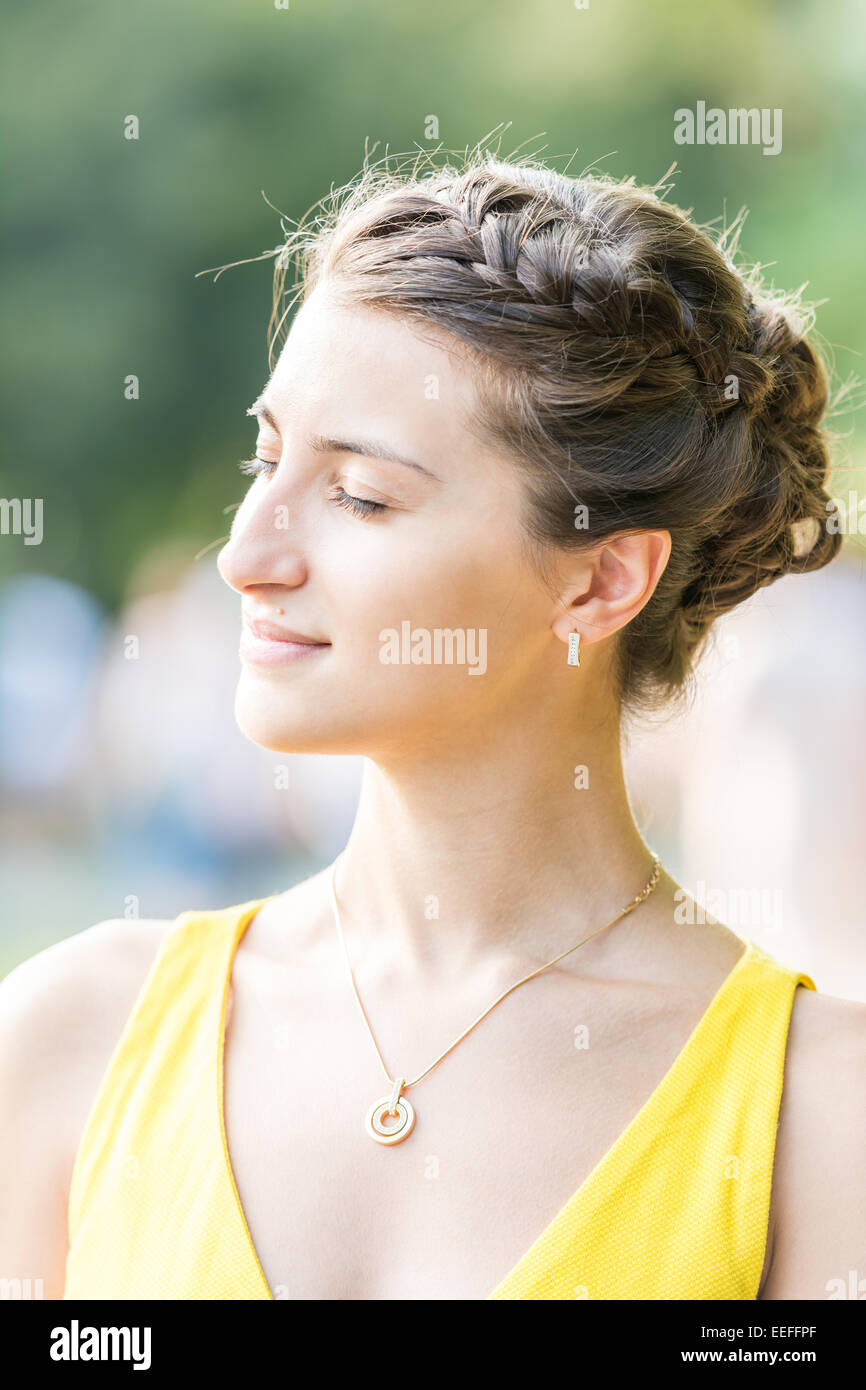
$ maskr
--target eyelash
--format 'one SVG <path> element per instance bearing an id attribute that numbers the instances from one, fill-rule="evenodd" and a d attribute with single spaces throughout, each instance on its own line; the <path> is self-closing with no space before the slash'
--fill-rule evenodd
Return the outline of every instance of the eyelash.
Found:
<path id="1" fill-rule="evenodd" d="M 333 495 L 332 500 L 354 515 L 361 516 L 368 516 L 388 510 L 387 505 L 366 499 L 357 498 L 347 492 L 340 486 Z M 278 466 L 270 461 L 264 460 L 255 455 L 252 459 L 242 461 L 239 465 L 241 472 L 255 478 L 261 476 L 269 476 L 268 470 L 273 470 Z"/>

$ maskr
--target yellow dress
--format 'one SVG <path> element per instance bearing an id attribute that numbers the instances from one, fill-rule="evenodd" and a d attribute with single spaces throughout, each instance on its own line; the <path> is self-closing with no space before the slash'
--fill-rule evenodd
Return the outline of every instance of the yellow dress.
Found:
<path id="1" fill-rule="evenodd" d="M 489 1295 L 489 1299 L 596 1300 L 756 1299 L 765 1253 L 775 1144 L 788 1028 L 796 986 L 816 987 L 810 977 L 780 964 L 750 939 L 665 1076 L 628 1127 L 521 1259 Z M 228 1154 L 223 1107 L 223 1059 L 226 1001 L 234 956 L 244 931 L 267 897 L 221 910 L 184 912 L 171 922 L 101 1080 L 76 1153 L 69 1194 L 69 1242 L 63 1299 L 274 1300 L 246 1223 Z"/>

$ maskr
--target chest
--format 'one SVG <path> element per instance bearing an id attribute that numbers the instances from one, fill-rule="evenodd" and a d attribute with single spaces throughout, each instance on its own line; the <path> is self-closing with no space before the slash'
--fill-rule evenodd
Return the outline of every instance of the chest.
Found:
<path id="1" fill-rule="evenodd" d="M 259 971 L 254 962 L 235 962 L 224 1062 L 226 1140 L 232 1173 L 254 1248 L 274 1299 L 486 1299 L 523 1257 L 634 1121 L 680 1051 L 696 1019 L 623 991 L 602 994 L 573 980 L 538 979 L 508 998 L 421 1081 L 404 1092 L 415 1110 L 415 1125 L 404 1143 L 380 1146 L 365 1133 L 365 1113 L 391 1090 L 353 996 L 319 977 Z M 422 998 L 380 1001 L 375 1032 L 392 1075 L 419 1076 L 480 1012 L 470 999 L 453 998 L 437 1018 Z"/>

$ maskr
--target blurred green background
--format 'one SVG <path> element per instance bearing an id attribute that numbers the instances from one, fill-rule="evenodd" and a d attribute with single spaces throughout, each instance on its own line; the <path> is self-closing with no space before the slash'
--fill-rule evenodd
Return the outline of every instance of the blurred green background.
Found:
<path id="1" fill-rule="evenodd" d="M 43 547 L 0 547 L 0 566 L 51 567 L 115 605 L 154 536 L 182 536 L 194 552 L 224 531 L 222 508 L 242 495 L 232 469 L 253 438 L 244 410 L 266 378 L 265 332 L 271 291 L 269 260 L 234 268 L 216 282 L 195 272 L 258 254 L 280 242 L 279 219 L 260 194 L 293 218 L 359 170 L 366 137 L 395 152 L 437 145 L 424 139 L 426 117 L 436 115 L 442 145 L 463 149 L 508 120 L 502 153 L 522 145 L 576 171 L 596 161 L 609 172 L 651 183 L 678 159 L 673 198 L 703 221 L 750 207 L 741 247 L 786 289 L 808 281 L 807 297 L 825 300 L 817 322 L 843 376 L 859 368 L 866 345 L 863 185 L 866 145 L 863 103 L 863 5 L 746 0 L 719 8 L 684 1 L 594 0 L 586 11 L 559 0 L 421 4 L 291 0 L 289 10 L 235 0 L 117 0 L 68 6 L 39 0 L 5 19 L 5 379 L 10 406 L 4 433 L 4 493 L 44 496 L 46 521 L 62 512 L 64 526 L 50 525 Z M 783 149 L 776 157 L 755 146 L 676 146 L 673 112 L 700 99 L 709 105 L 783 108 Z M 140 400 L 124 400 L 123 379 L 130 372 L 140 377 Z M 140 118 L 140 139 L 123 139 L 127 114 Z"/>
<path id="2" fill-rule="evenodd" d="M 258 255 L 282 239 L 275 206 L 292 218 L 359 171 L 367 143 L 376 153 L 472 146 L 504 122 L 500 154 L 520 149 L 576 173 L 589 165 L 651 183 L 678 161 L 671 198 L 703 222 L 749 209 L 740 249 L 779 286 L 821 301 L 817 325 L 840 379 L 862 374 L 864 349 L 864 13 L 855 0 L 828 5 L 797 0 L 733 0 L 722 8 L 680 0 L 592 0 L 585 10 L 565 0 L 408 4 L 390 0 L 291 0 L 285 10 L 263 0 L 101 0 L 70 5 L 44 0 L 8 12 L 3 25 L 3 374 L 6 403 L 0 493 L 44 498 L 44 543 L 0 537 L 0 586 L 48 575 L 89 595 L 106 622 L 192 565 L 213 567 L 215 551 L 192 558 L 229 529 L 226 512 L 245 491 L 236 463 L 251 452 L 255 427 L 244 411 L 265 381 L 273 267 L 269 259 L 228 269 L 217 281 L 196 272 Z M 0 971 L 38 946 L 122 909 L 129 882 L 112 880 L 118 842 L 98 837 L 105 801 L 81 813 L 76 798 L 12 781 L 3 799 L 6 934 L 0 946 Z M 673 141 L 674 111 L 703 99 L 709 106 L 783 109 L 783 148 L 775 157 L 751 145 L 679 146 Z M 258 860 L 241 844 L 236 877 L 216 877 L 205 867 L 194 881 L 201 895 L 266 893 Z M 833 421 L 844 434 L 836 496 L 863 484 L 863 421 L 856 412 Z M 177 879 L 163 896 L 153 892 L 144 916 L 182 910 Z M 297 866 L 320 859 L 325 848 L 300 836 Z M 122 872 L 150 885 L 157 859 Z M 140 400 L 123 397 L 128 373 L 140 379 Z M 140 121 L 140 139 L 123 138 L 128 115 Z M 275 833 L 269 865 L 286 861 Z M 82 870 L 60 870 L 66 848 Z M 438 139 L 424 138 L 430 116 L 438 119 Z M 34 864 L 40 864 L 44 892 L 34 892 Z M 130 823 L 130 842 L 140 843 L 141 821 Z M 863 537 L 845 541 L 859 555 Z M 7 636 L 6 664 L 17 655 Z"/>

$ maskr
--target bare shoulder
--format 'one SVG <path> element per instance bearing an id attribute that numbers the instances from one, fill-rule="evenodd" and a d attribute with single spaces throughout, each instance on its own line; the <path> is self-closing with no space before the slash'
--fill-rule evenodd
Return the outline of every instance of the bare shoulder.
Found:
<path id="1" fill-rule="evenodd" d="M 17 965 L 0 983 L 0 1261 L 14 1271 L 21 1264 L 45 1271 L 45 1297 L 61 1297 L 68 1187 L 78 1143 L 104 1071 L 171 920 L 103 920 L 47 948 Z"/>
<path id="2" fill-rule="evenodd" d="M 789 1028 L 773 1177 L 774 1245 L 770 1270 L 761 1292 L 762 1300 L 859 1298 L 866 1294 L 866 1192 L 862 1176 L 866 1168 L 866 1004 L 800 988 L 795 991 Z"/>
<path id="3" fill-rule="evenodd" d="M 171 924 L 171 919 L 111 919 L 97 923 L 46 948 L 21 962 L 0 983 L 0 1034 L 6 1046 L 0 1052 L 5 1059 L 24 1048 L 32 1067 L 49 1057 L 59 1046 L 62 1054 L 57 1060 L 83 1057 L 100 1040 L 112 1034 L 116 1020 L 127 1017 L 162 938 Z"/>
<path id="4" fill-rule="evenodd" d="M 170 919 L 111 919 L 93 925 L 31 956 L 9 972 L 0 985 L 0 1065 L 5 1085 L 14 1085 L 16 1076 L 26 1081 L 30 1108 L 52 1102 L 55 1131 L 60 1132 L 59 1119 L 73 1118 L 95 1093 L 95 1085 L 124 1026 L 160 944 L 171 923 Z"/>
<path id="5" fill-rule="evenodd" d="M 866 1295 L 866 1187 L 862 1176 L 866 1168 L 866 1004 L 799 987 L 794 992 L 787 1041 L 775 1151 L 767 1246 L 758 1297 L 763 1300 L 825 1299 Z M 660 885 L 659 925 L 649 939 L 665 972 L 680 971 L 681 985 L 671 988 L 671 997 L 696 991 L 706 1000 L 714 987 L 742 959 L 744 940 L 722 923 L 707 920 L 687 893 L 675 885 L 676 914 L 664 927 L 666 885 Z"/>

